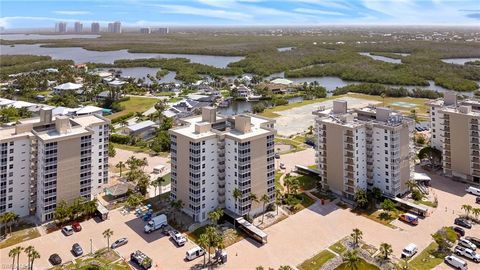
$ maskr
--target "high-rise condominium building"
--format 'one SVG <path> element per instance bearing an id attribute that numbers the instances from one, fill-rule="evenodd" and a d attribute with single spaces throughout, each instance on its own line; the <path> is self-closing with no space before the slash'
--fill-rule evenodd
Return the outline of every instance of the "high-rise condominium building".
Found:
<path id="1" fill-rule="evenodd" d="M 430 109 L 431 135 L 431 146 L 441 150 L 443 154 L 443 170 L 446 175 L 459 180 L 480 183 L 480 128 L 480 100 L 469 99 L 458 101 L 455 92 L 446 92 L 443 99 L 426 102 Z"/>
<path id="2" fill-rule="evenodd" d="M 317 116 L 315 122 L 315 128 L 317 151 L 317 163 L 323 188 L 330 190 L 349 199 L 354 199 L 355 192 L 359 189 L 367 190 L 377 186 L 385 196 L 397 196 L 408 192 L 405 184 L 411 177 L 413 170 L 413 161 L 411 157 L 413 150 L 412 132 L 414 127 L 414 120 L 404 117 L 399 113 L 386 108 L 379 108 L 367 107 L 362 109 L 348 110 L 346 101 L 333 101 L 333 109 L 321 109 L 313 113 Z"/>
<path id="3" fill-rule="evenodd" d="M 148 27 L 144 27 L 146 28 L 140 28 L 140 33 L 145 34 L 149 34 L 151 33 L 151 29 Z"/>
<path id="4" fill-rule="evenodd" d="M 80 22 L 75 22 L 74 27 L 74 32 L 77 33 L 82 33 L 83 31 L 83 24 Z"/>
<path id="5" fill-rule="evenodd" d="M 172 179 L 171 200 L 181 200 L 184 204 L 183 211 L 198 222 L 206 221 L 209 212 L 219 207 L 223 208 L 242 216 L 247 214 L 254 215 L 262 211 L 262 203 L 250 200 L 250 194 L 255 194 L 259 199 L 266 194 L 272 203 L 274 196 L 274 176 L 275 172 L 274 157 L 274 121 L 251 115 L 239 115 L 231 117 L 217 116 L 215 108 L 202 108 L 202 115 L 184 119 L 183 126 L 177 127 L 170 130 L 171 142 L 171 172 Z M 240 197 L 233 196 L 236 190 L 240 191 Z"/>
<path id="6" fill-rule="evenodd" d="M 91 25 L 91 32 L 94 33 L 99 33 L 100 31 L 100 24 L 97 22 L 92 22 Z"/>
<path id="7" fill-rule="evenodd" d="M 168 34 L 169 32 L 169 28 L 165 27 L 161 28 L 158 28 L 153 30 L 152 33 L 159 34 Z"/>
<path id="8" fill-rule="evenodd" d="M 52 109 L 41 109 L 39 118 L 26 119 L 11 127 L 0 127 L 0 213 L 7 211 L 13 211 L 20 216 L 35 215 L 43 222 L 52 219 L 57 204 L 61 201 L 71 202 L 80 196 L 89 200 L 94 195 L 100 192 L 108 180 L 108 160 L 109 120 L 97 115 L 88 115 L 71 118 L 67 116 L 52 116 Z"/>
<path id="9" fill-rule="evenodd" d="M 110 23 L 108 25 L 108 32 L 113 33 L 122 33 L 122 31 L 121 22 L 117 21 L 116 22 Z"/>
<path id="10" fill-rule="evenodd" d="M 55 32 L 58 33 L 66 33 L 67 31 L 67 23 L 65 22 L 59 22 L 55 24 Z"/>

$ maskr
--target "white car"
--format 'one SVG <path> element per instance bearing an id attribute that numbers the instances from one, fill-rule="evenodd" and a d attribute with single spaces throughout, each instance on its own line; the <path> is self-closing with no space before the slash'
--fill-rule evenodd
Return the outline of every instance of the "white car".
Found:
<path id="1" fill-rule="evenodd" d="M 62 228 L 62 233 L 67 236 L 69 236 L 73 234 L 74 232 L 73 227 L 69 225 Z"/>
<path id="2" fill-rule="evenodd" d="M 173 240 L 176 244 L 176 245 L 180 247 L 180 246 L 184 246 L 187 240 L 180 232 L 173 230 L 175 231 L 170 231 L 170 235 Z"/>
<path id="3" fill-rule="evenodd" d="M 111 248 L 114 249 L 124 245 L 128 243 L 128 239 L 126 238 L 121 238 L 115 241 L 115 242 L 111 244 Z"/>
<path id="4" fill-rule="evenodd" d="M 460 247 L 462 246 L 458 246 L 454 248 L 454 253 L 460 256 L 463 256 L 472 260 L 477 263 L 480 263 L 480 255 L 476 253 L 472 250 L 468 248 Z"/>
<path id="5" fill-rule="evenodd" d="M 402 250 L 401 257 L 404 258 L 409 258 L 415 255 L 417 252 L 418 251 L 417 247 L 414 243 L 410 243 Z"/>
<path id="6" fill-rule="evenodd" d="M 205 254 L 205 250 L 203 249 L 198 246 L 195 247 L 191 249 L 186 252 L 186 259 L 189 261 L 193 260 Z"/>
<path id="7" fill-rule="evenodd" d="M 459 245 L 472 250 L 475 251 L 477 247 L 476 246 L 476 245 L 471 242 L 470 241 L 463 237 L 462 236 L 459 240 Z"/>
<path id="8" fill-rule="evenodd" d="M 468 267 L 466 262 L 461 259 L 458 258 L 458 257 L 451 255 L 445 257 L 445 263 L 446 263 L 452 266 L 457 269 L 462 270 L 468 270 Z"/>

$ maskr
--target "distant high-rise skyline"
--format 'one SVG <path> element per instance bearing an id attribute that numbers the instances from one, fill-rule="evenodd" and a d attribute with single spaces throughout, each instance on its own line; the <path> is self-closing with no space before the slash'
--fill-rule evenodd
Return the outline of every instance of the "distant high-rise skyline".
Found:
<path id="1" fill-rule="evenodd" d="M 55 25 L 55 32 L 58 33 L 66 33 L 67 31 L 67 23 L 65 22 L 57 22 Z"/>
<path id="2" fill-rule="evenodd" d="M 83 24 L 80 22 L 75 22 L 74 27 L 74 32 L 77 33 L 82 33 L 83 29 Z"/>
<path id="3" fill-rule="evenodd" d="M 122 32 L 121 23 L 122 22 L 117 21 L 116 22 L 110 23 L 108 23 L 108 29 L 107 29 L 109 33 L 120 33 Z"/>
<path id="4" fill-rule="evenodd" d="M 100 31 L 100 24 L 97 22 L 92 22 L 91 25 L 91 32 L 94 33 L 99 33 Z"/>

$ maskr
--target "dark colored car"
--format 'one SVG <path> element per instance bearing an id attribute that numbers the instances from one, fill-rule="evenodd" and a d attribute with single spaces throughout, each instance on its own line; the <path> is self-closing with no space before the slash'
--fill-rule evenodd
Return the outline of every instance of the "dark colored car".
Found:
<path id="1" fill-rule="evenodd" d="M 59 255 L 55 253 L 56 254 L 52 254 L 49 258 L 50 263 L 53 265 L 58 265 L 62 263 L 62 260 Z"/>
<path id="2" fill-rule="evenodd" d="M 476 197 L 476 203 L 480 204 L 480 197 Z"/>
<path id="3" fill-rule="evenodd" d="M 451 228 L 455 231 L 455 232 L 461 236 L 465 236 L 465 230 L 457 226 L 455 226 Z"/>
<path id="4" fill-rule="evenodd" d="M 468 240 L 477 246 L 478 247 L 480 247 L 480 238 L 467 236 L 467 237 L 464 238 Z"/>
<path id="5" fill-rule="evenodd" d="M 77 243 L 75 243 L 72 247 L 72 251 L 75 256 L 81 256 L 83 254 L 83 250 L 79 244 Z"/>
<path id="6" fill-rule="evenodd" d="M 82 225 L 81 227 L 80 223 L 76 222 L 72 224 L 72 227 L 75 232 L 78 232 L 82 230 Z"/>
<path id="7" fill-rule="evenodd" d="M 458 225 L 465 228 L 471 229 L 472 227 L 471 223 L 465 219 L 463 218 L 456 218 L 454 222 L 455 225 Z"/>
<path id="8" fill-rule="evenodd" d="M 280 159 L 280 156 L 277 152 L 274 157 L 276 158 L 274 159 Z"/>
<path id="9" fill-rule="evenodd" d="M 128 239 L 126 238 L 121 238 L 115 241 L 115 242 L 111 244 L 111 248 L 113 249 L 124 245 L 128 243 Z"/>

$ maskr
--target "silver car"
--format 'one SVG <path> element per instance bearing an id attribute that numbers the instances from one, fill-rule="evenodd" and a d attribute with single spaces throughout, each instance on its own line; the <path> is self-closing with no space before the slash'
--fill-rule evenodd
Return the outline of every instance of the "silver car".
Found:
<path id="1" fill-rule="evenodd" d="M 122 246 L 128 243 L 128 239 L 126 238 L 121 238 L 115 241 L 115 242 L 111 244 L 111 248 L 114 249 L 118 247 Z"/>

